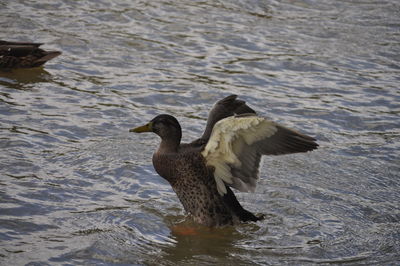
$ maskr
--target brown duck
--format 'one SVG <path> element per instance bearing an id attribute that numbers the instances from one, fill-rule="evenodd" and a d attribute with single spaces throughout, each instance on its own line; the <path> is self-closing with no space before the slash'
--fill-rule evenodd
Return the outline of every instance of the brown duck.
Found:
<path id="1" fill-rule="evenodd" d="M 61 52 L 57 51 L 46 51 L 38 47 L 42 45 L 42 43 L 13 42 L 4 41 L 0 40 L 0 69 L 30 68 L 37 67 L 42 65 L 48 61 L 61 54 Z"/>
<path id="2" fill-rule="evenodd" d="M 231 95 L 217 102 L 214 106 L 209 115 L 205 131 L 201 138 L 191 143 L 181 144 L 182 129 L 176 118 L 166 114 L 158 115 L 147 124 L 130 130 L 137 133 L 148 132 L 153 132 L 162 139 L 158 149 L 153 155 L 153 165 L 158 174 L 169 182 L 176 193 L 186 212 L 191 215 L 196 222 L 208 226 L 219 226 L 236 224 L 240 222 L 255 221 L 261 220 L 264 216 L 256 216 L 242 207 L 236 198 L 230 187 L 246 192 L 254 191 L 259 174 L 261 155 L 276 155 L 310 151 L 316 149 L 318 145 L 313 138 L 290 129 L 259 116 L 243 101 L 237 99 L 237 95 Z"/>

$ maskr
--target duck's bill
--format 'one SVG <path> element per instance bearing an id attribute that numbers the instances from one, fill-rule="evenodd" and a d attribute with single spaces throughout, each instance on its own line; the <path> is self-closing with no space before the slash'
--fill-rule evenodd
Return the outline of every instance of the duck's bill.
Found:
<path id="1" fill-rule="evenodd" d="M 135 128 L 129 130 L 129 132 L 141 133 L 144 132 L 150 132 L 152 131 L 152 127 L 151 123 L 148 123 L 148 124 Z"/>

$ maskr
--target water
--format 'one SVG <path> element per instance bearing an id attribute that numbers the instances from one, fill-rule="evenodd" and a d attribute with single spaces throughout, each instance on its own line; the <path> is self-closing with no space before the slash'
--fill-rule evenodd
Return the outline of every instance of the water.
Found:
<path id="1" fill-rule="evenodd" d="M 296 265 L 345 263 L 352 265 L 394 265 L 400 262 L 400 89 L 400 5 L 397 0 L 377 1 L 315 1 L 311 0 L 289 1 L 124 1 L 112 0 L 94 1 L 9 1 L 0 3 L 0 37 L 7 40 L 44 42 L 46 49 L 62 50 L 63 54 L 39 69 L 0 72 L 0 265 L 119 265 L 136 264 L 187 265 L 230 264 Z M 217 100 L 232 93 L 237 94 L 259 113 L 317 138 L 321 148 L 311 153 L 265 158 L 260 181 L 255 194 L 237 193 L 237 197 L 248 210 L 266 215 L 266 221 L 212 230 L 199 227 L 196 235 L 181 235 L 176 232 L 176 226 L 189 226 L 181 206 L 168 184 L 155 174 L 151 164 L 151 156 L 159 141 L 155 136 L 130 134 L 127 129 L 145 123 L 158 113 L 169 113 L 176 116 L 183 125 L 185 142 L 201 135 L 210 106 Z"/>

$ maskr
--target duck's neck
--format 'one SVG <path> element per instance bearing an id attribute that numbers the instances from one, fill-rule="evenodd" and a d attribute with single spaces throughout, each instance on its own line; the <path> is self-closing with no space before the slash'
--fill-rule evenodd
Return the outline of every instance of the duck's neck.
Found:
<path id="1" fill-rule="evenodd" d="M 180 143 L 180 138 L 173 139 L 171 138 L 166 139 L 162 138 L 161 142 L 158 149 L 157 153 L 161 154 L 170 153 L 174 153 L 178 151 Z"/>

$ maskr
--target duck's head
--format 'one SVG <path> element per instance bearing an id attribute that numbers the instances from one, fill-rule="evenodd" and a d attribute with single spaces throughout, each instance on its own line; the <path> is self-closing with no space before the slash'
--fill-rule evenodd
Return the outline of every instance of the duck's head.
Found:
<path id="1" fill-rule="evenodd" d="M 181 126 L 175 117 L 166 114 L 162 114 L 155 117 L 148 123 L 142 126 L 134 128 L 128 131 L 138 133 L 148 132 L 152 132 L 160 136 L 162 140 L 168 141 L 177 141 L 179 144 L 182 136 Z"/>

